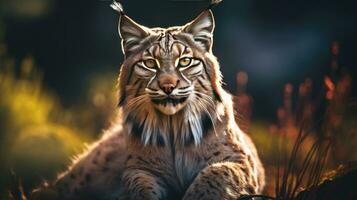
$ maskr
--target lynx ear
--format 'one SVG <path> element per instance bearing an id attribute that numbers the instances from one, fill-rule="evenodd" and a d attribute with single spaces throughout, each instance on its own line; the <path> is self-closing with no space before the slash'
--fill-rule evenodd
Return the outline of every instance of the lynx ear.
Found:
<path id="1" fill-rule="evenodd" d="M 149 28 L 148 28 L 144 26 L 140 25 L 132 20 L 132 19 L 125 15 L 121 15 L 118 28 L 119 34 L 122 40 L 122 49 L 125 56 L 129 55 L 133 52 L 140 46 L 140 42 L 149 35 Z"/>
<path id="2" fill-rule="evenodd" d="M 212 46 L 213 42 L 213 33 L 215 25 L 213 14 L 210 10 L 205 10 L 195 19 L 189 23 L 185 25 L 183 31 L 192 35 L 195 41 L 200 45 L 207 51 L 211 51 Z"/>

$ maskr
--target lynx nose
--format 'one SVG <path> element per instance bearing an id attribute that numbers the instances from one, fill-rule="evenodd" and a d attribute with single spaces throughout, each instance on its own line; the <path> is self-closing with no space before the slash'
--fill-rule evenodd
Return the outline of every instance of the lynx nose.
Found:
<path id="1" fill-rule="evenodd" d="M 159 81 L 160 88 L 167 94 L 171 94 L 174 89 L 175 89 L 178 84 L 179 80 L 175 77 L 167 77 L 161 81 Z"/>
<path id="2" fill-rule="evenodd" d="M 175 89 L 175 85 L 171 83 L 166 83 L 162 85 L 161 88 L 166 94 L 171 94 L 174 89 Z"/>

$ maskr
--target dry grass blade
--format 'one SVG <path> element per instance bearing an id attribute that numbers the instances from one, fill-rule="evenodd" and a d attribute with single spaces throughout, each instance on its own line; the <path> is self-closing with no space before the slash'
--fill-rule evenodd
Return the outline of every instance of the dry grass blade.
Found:
<path id="1" fill-rule="evenodd" d="M 319 139 L 314 142 L 309 150 L 304 157 L 303 161 L 300 167 L 297 167 L 298 161 L 298 155 L 300 154 L 300 150 L 302 146 L 308 137 L 307 137 L 311 131 L 304 132 L 303 128 L 301 128 L 297 137 L 294 144 L 288 163 L 286 163 L 287 168 L 284 170 L 281 185 L 279 182 L 279 168 L 277 172 L 276 187 L 276 199 L 286 200 L 290 199 L 294 199 L 299 188 L 301 188 L 306 181 L 306 187 L 310 187 L 318 184 L 327 159 L 327 155 L 330 147 L 330 143 L 328 140 L 327 144 L 323 139 Z"/>
<path id="2" fill-rule="evenodd" d="M 18 178 L 15 172 L 11 170 L 10 172 L 12 180 L 12 185 L 11 185 L 9 190 L 8 191 L 8 199 L 11 200 L 28 200 L 26 196 L 23 188 L 21 179 Z"/>
<path id="3" fill-rule="evenodd" d="M 300 148 L 303 142 L 306 138 L 307 137 L 307 133 L 303 134 L 303 125 L 300 129 L 299 133 L 295 142 L 293 148 L 291 155 L 287 164 L 287 170 L 284 170 L 283 177 L 282 181 L 281 186 L 279 184 L 279 192 L 277 195 L 277 197 L 289 198 L 287 191 L 289 187 L 288 184 L 292 182 L 289 182 L 289 180 L 291 180 L 292 171 L 292 167 L 296 164 L 297 156 Z M 276 178 L 279 179 L 279 177 Z"/>

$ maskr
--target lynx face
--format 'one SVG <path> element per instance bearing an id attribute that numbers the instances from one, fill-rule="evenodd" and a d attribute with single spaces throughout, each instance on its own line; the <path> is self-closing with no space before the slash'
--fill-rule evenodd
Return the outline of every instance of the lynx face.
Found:
<path id="1" fill-rule="evenodd" d="M 165 115 L 173 115 L 180 111 L 190 103 L 196 101 L 197 96 L 208 96 L 212 99 L 212 89 L 205 64 L 196 51 L 202 53 L 211 51 L 212 39 L 212 33 L 214 26 L 214 21 L 211 12 L 207 11 L 190 23 L 184 26 L 165 29 L 161 28 L 149 28 L 139 25 L 126 16 L 122 16 L 119 27 L 119 31 L 122 38 L 122 47 L 127 60 L 131 60 L 133 66 L 127 66 L 130 76 L 126 86 L 125 96 L 121 101 L 135 101 L 145 103 L 143 106 L 156 108 L 155 109 Z"/>
<path id="2" fill-rule="evenodd" d="M 138 24 L 122 13 L 119 23 L 119 31 L 122 41 L 122 47 L 125 58 L 119 76 L 119 105 L 124 111 L 124 116 L 129 132 L 142 140 L 143 144 L 169 144 L 172 139 L 181 144 L 189 144 L 193 142 L 198 145 L 206 132 L 212 129 L 213 125 L 218 118 L 215 106 L 222 100 L 221 76 L 218 63 L 211 50 L 214 25 L 214 21 L 211 10 L 203 11 L 196 19 L 185 25 L 167 28 L 148 28 Z"/>
<path id="3" fill-rule="evenodd" d="M 135 72 L 139 79 L 147 79 L 147 83 L 145 89 L 145 93 L 150 99 L 154 107 L 166 115 L 172 115 L 184 108 L 195 91 L 195 84 L 201 80 L 200 77 L 204 72 L 203 63 L 198 59 L 194 58 L 191 48 L 186 46 L 178 41 L 175 41 L 170 33 L 167 33 L 168 35 L 162 38 L 159 44 L 152 46 L 145 51 L 142 56 L 142 61 L 139 61 L 135 66 L 134 72 Z M 170 39 L 174 43 L 169 45 Z M 163 47 L 160 45 L 168 45 Z"/>

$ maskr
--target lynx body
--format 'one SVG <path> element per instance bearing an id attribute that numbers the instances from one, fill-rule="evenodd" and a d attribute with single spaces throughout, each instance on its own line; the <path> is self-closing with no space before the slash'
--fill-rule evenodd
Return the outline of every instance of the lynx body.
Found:
<path id="1" fill-rule="evenodd" d="M 66 172 L 62 173 L 55 182 L 47 184 L 33 192 L 32 199 L 149 199 L 153 200 L 166 199 L 183 199 L 187 200 L 208 199 L 216 200 L 223 199 L 236 199 L 242 195 L 261 193 L 264 186 L 264 171 L 255 147 L 249 137 L 239 129 L 234 118 L 231 96 L 222 89 L 219 65 L 212 52 L 212 45 L 214 25 L 213 13 L 207 9 L 191 22 L 183 26 L 167 28 L 148 28 L 138 24 L 122 13 L 119 22 L 119 32 L 122 39 L 122 47 L 125 57 L 119 76 L 119 114 L 121 119 L 82 155 L 77 158 Z"/>

